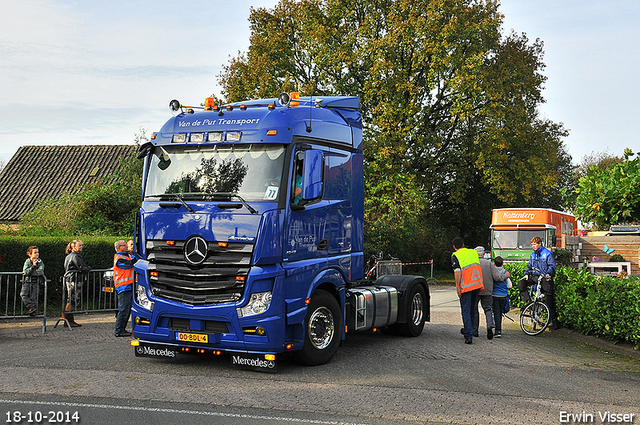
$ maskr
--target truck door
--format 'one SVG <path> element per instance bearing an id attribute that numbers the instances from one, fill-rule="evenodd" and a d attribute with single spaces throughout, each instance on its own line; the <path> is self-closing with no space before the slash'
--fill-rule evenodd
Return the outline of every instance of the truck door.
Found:
<path id="1" fill-rule="evenodd" d="M 327 170 L 325 151 L 318 149 L 309 149 L 308 145 L 302 145 L 297 147 L 292 159 L 288 215 L 285 227 L 286 231 L 285 242 L 285 261 L 293 261 L 326 257 L 328 253 L 330 232 L 330 202 L 325 197 L 325 181 Z"/>

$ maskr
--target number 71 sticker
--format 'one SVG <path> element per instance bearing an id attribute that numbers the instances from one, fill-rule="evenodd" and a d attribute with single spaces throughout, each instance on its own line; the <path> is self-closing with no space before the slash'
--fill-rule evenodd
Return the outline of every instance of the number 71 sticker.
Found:
<path id="1" fill-rule="evenodd" d="M 279 187 L 277 186 L 269 186 L 267 188 L 263 199 L 268 200 L 276 200 L 277 198 Z"/>

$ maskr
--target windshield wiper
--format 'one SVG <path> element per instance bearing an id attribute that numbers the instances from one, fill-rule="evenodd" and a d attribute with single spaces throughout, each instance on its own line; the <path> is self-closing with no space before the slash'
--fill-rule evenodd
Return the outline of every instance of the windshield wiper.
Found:
<path id="1" fill-rule="evenodd" d="M 256 210 L 247 203 L 240 195 L 234 193 L 230 195 L 240 200 L 243 205 L 253 214 L 257 214 L 259 212 Z"/>
<path id="2" fill-rule="evenodd" d="M 206 194 L 209 196 L 216 197 L 216 196 L 233 198 L 237 198 L 242 204 L 245 207 L 253 214 L 257 214 L 259 212 L 256 210 L 247 203 L 240 195 L 236 193 L 226 192 L 217 192 L 215 193 Z"/>
<path id="3" fill-rule="evenodd" d="M 149 197 L 157 197 L 161 198 L 166 197 L 172 197 L 176 199 L 181 202 L 181 203 L 189 212 L 193 213 L 195 212 L 193 208 L 188 205 L 184 200 L 180 194 L 176 193 L 165 193 L 163 194 L 153 195 L 149 195 Z"/>

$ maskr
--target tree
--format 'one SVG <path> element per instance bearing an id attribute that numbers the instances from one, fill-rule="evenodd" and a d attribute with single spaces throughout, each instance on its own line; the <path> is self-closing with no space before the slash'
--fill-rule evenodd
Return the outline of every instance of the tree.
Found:
<path id="1" fill-rule="evenodd" d="M 628 147 L 624 152 L 624 161 L 616 162 L 606 168 L 601 168 L 596 165 L 590 167 L 586 176 L 582 177 L 576 190 L 577 197 L 573 211 L 577 218 L 586 223 L 592 223 L 597 230 L 606 230 L 611 225 L 623 222 L 635 222 L 640 221 L 640 151 L 633 160 L 634 153 Z"/>
<path id="2" fill-rule="evenodd" d="M 251 42 L 248 52 L 231 59 L 218 77 L 228 102 L 246 98 L 271 97 L 281 91 L 298 90 L 304 95 L 356 95 L 360 96 L 364 123 L 367 218 L 369 229 L 380 227 L 402 228 L 405 223 L 422 223 L 424 227 L 451 226 L 464 236 L 480 243 L 487 239 L 491 207 L 511 205 L 561 208 L 562 202 L 558 188 L 571 161 L 560 139 L 568 134 L 561 124 L 539 118 L 537 108 L 543 100 L 541 93 L 544 82 L 543 43 L 538 40 L 530 44 L 525 34 L 500 37 L 502 18 L 495 0 L 282 0 L 272 10 L 252 9 L 250 18 Z"/>
<path id="3" fill-rule="evenodd" d="M 624 158 L 620 156 L 616 156 L 610 153 L 608 149 L 602 152 L 597 152 L 593 151 L 588 155 L 583 156 L 576 168 L 576 172 L 577 180 L 588 175 L 591 168 L 595 166 L 599 169 L 606 169 L 618 163 L 622 162 Z"/>

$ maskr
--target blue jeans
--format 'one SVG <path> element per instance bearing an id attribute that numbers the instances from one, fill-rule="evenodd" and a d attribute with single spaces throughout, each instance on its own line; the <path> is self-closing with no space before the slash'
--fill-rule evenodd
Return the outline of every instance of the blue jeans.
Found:
<path id="1" fill-rule="evenodd" d="M 464 333 L 465 339 L 467 338 L 472 339 L 474 330 L 473 325 L 478 322 L 479 318 L 478 307 L 480 289 L 469 291 L 469 292 L 462 293 L 460 297 L 460 303 L 464 328 Z"/>
<path id="2" fill-rule="evenodd" d="M 124 332 L 128 322 L 131 312 L 132 305 L 133 299 L 132 290 L 129 290 L 118 293 L 118 312 L 116 320 L 115 331 L 115 335 Z"/>

